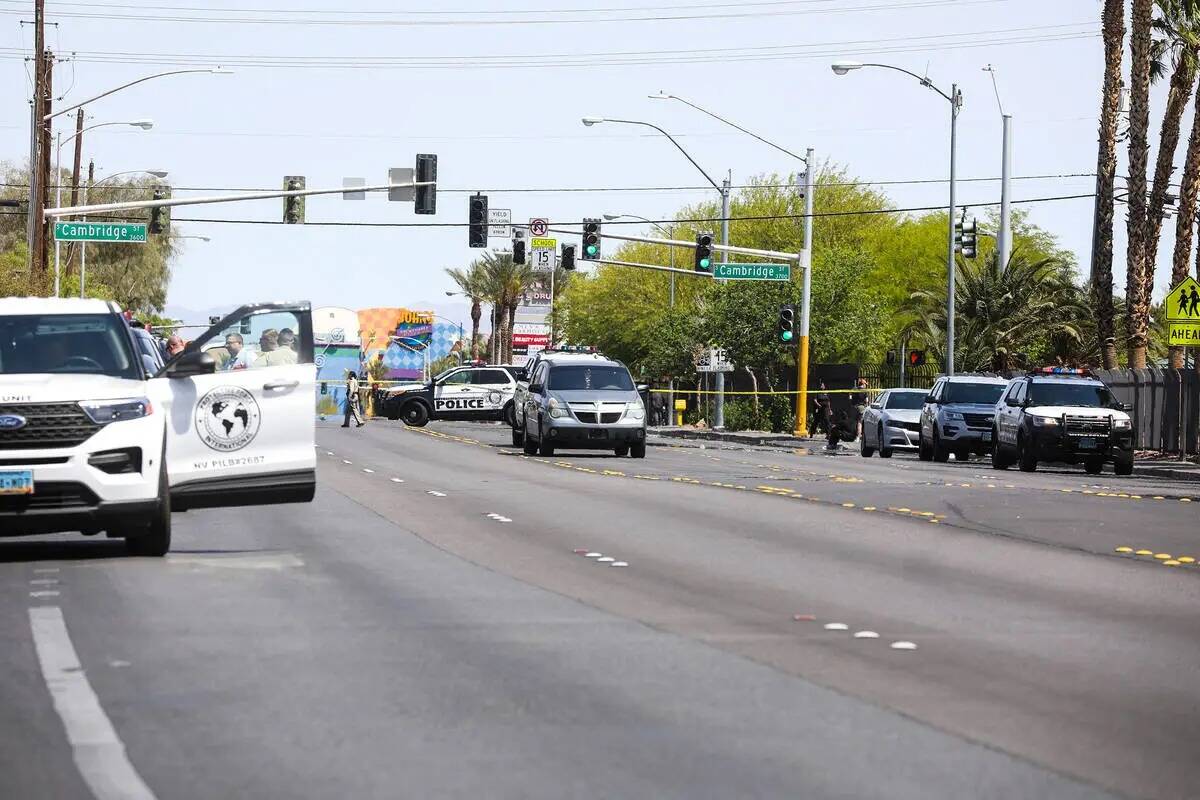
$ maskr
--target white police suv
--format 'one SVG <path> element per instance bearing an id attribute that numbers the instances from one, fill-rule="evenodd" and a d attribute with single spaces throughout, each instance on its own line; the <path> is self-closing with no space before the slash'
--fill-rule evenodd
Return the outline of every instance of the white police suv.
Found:
<path id="1" fill-rule="evenodd" d="M 455 368 L 442 373 L 427 383 L 403 387 L 387 394 L 383 400 L 383 415 L 393 420 L 399 419 L 413 427 L 422 427 L 432 419 L 512 421 L 513 399 L 521 369 L 507 365 L 481 365 Z"/>
<path id="2" fill-rule="evenodd" d="M 124 539 L 131 554 L 160 556 L 171 547 L 171 512 L 195 508 L 311 501 L 315 488 L 314 369 L 310 307 L 307 303 L 247 305 L 218 322 L 152 375 L 117 304 L 83 299 L 0 298 L 0 536 L 75 531 Z"/>

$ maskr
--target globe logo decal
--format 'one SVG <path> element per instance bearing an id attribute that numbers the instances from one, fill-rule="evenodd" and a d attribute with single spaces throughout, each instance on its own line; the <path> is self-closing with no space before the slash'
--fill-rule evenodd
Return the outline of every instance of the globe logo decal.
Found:
<path id="1" fill-rule="evenodd" d="M 260 427 L 260 411 L 257 403 L 250 392 L 235 386 L 223 386 L 212 389 L 201 398 L 195 409 L 195 428 L 202 442 L 211 449 L 223 452 L 232 452 L 242 449 L 253 441 Z"/>

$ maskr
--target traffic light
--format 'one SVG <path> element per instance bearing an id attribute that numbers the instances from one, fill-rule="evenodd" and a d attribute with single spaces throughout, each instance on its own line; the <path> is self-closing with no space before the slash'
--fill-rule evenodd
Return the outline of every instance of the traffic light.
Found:
<path id="1" fill-rule="evenodd" d="M 469 246 L 473 248 L 486 248 L 488 235 L 488 197 L 477 193 L 469 198 Z"/>
<path id="2" fill-rule="evenodd" d="M 696 235 L 695 266 L 695 270 L 699 272 L 712 273 L 712 252 L 713 234 L 709 232 L 703 232 Z"/>
<path id="3" fill-rule="evenodd" d="M 926 354 L 924 350 L 908 350 L 908 362 L 910 367 L 918 367 L 924 365 L 926 362 Z"/>
<path id="4" fill-rule="evenodd" d="M 148 228 L 149 233 L 156 234 L 163 234 L 169 224 L 168 209 L 163 207 L 155 207 L 150 209 L 150 216 Z M 159 187 L 154 188 L 152 200 L 166 200 L 169 196 L 165 188 Z"/>
<path id="5" fill-rule="evenodd" d="M 597 218 L 584 218 L 583 223 L 582 250 L 582 260 L 599 260 L 601 251 L 600 229 L 601 220 Z"/>
<path id="6" fill-rule="evenodd" d="M 779 310 L 776 339 L 778 344 L 793 346 L 799 342 L 796 333 L 796 306 L 792 304 L 784 304 Z"/>
<path id="7" fill-rule="evenodd" d="M 287 224 L 303 224 L 305 220 L 305 205 L 303 197 L 295 196 L 285 196 L 284 201 L 284 210 L 283 221 Z M 289 191 L 298 191 L 305 189 L 305 178 L 301 176 L 289 176 L 284 179 L 284 190 Z"/>
<path id="8" fill-rule="evenodd" d="M 959 250 L 963 258 L 967 258 L 974 259 L 977 254 L 977 222 L 973 217 L 969 220 L 965 219 L 961 222 L 955 225 L 957 237 L 959 246 Z"/>
<path id="9" fill-rule="evenodd" d="M 897 354 L 895 350 L 889 350 L 886 354 L 886 363 L 888 366 L 892 366 L 896 364 L 897 358 Z"/>
<path id="10" fill-rule="evenodd" d="M 561 250 L 561 266 L 563 270 L 573 271 L 576 269 L 575 260 L 575 246 L 571 245 L 563 244 Z"/>
<path id="11" fill-rule="evenodd" d="M 432 215 L 436 213 L 436 185 L 423 186 L 417 185 L 414 191 L 414 214 Z M 437 154 L 417 154 L 414 172 L 414 182 L 437 181 Z"/>
<path id="12" fill-rule="evenodd" d="M 512 246 L 513 260 L 514 264 L 522 265 L 526 263 L 526 251 L 525 232 L 521 229 L 514 229 L 513 233 Z"/>

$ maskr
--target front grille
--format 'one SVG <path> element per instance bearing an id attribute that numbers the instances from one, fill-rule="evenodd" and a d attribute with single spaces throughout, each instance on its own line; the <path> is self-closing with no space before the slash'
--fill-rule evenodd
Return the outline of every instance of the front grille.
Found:
<path id="1" fill-rule="evenodd" d="M 972 413 L 966 413 L 963 415 L 967 426 L 972 428 L 991 429 L 994 419 L 994 414 Z"/>
<path id="2" fill-rule="evenodd" d="M 1106 418 L 1096 418 L 1067 415 L 1063 419 L 1064 432 L 1068 435 L 1075 436 L 1107 436 L 1110 431 L 1110 421 Z"/>
<path id="3" fill-rule="evenodd" d="M 920 429 L 920 422 L 906 422 L 891 420 L 886 425 L 891 428 L 902 429 L 919 433 Z"/>
<path id="4" fill-rule="evenodd" d="M 601 423 L 610 424 L 619 422 L 622 413 L 603 413 L 600 415 L 601 419 Z"/>
<path id="5" fill-rule="evenodd" d="M 597 414 L 594 412 L 590 412 L 576 411 L 575 414 L 578 420 L 582 423 L 595 424 L 597 421 Z"/>
<path id="6" fill-rule="evenodd" d="M 17 513 L 29 511 L 90 508 L 96 507 L 99 501 L 96 495 L 83 484 L 71 482 L 35 482 L 33 495 L 0 495 L 0 512 L 9 513 Z"/>
<path id="7" fill-rule="evenodd" d="M 102 427 L 91 420 L 76 403 L 72 402 L 35 404 L 0 404 L 0 415 L 9 414 L 22 416 L 27 420 L 26 425 L 17 430 L 0 430 L 0 450 L 63 448 L 75 447 L 88 439 Z"/>

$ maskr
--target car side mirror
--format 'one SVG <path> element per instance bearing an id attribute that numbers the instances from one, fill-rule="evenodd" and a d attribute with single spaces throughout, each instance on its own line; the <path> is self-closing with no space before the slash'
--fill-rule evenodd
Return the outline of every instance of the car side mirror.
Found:
<path id="1" fill-rule="evenodd" d="M 1125 403 L 1119 402 L 1114 402 L 1111 407 L 1115 410 L 1118 410 L 1124 412 L 1130 412 L 1134 410 L 1132 404 Z"/>
<path id="2" fill-rule="evenodd" d="M 209 352 L 185 352 L 167 365 L 165 372 L 169 378 L 185 378 L 216 373 L 216 361 Z"/>
<path id="3" fill-rule="evenodd" d="M 872 403 L 869 408 L 876 409 L 880 409 L 883 407 L 878 403 Z"/>
<path id="4" fill-rule="evenodd" d="M 638 393 L 642 393 L 646 392 L 649 388 L 647 384 L 639 384 L 635 386 Z"/>

